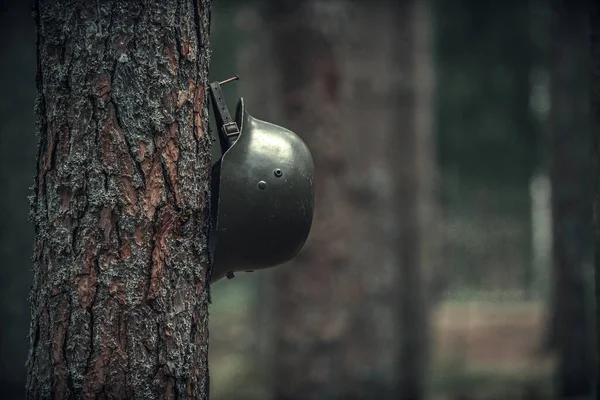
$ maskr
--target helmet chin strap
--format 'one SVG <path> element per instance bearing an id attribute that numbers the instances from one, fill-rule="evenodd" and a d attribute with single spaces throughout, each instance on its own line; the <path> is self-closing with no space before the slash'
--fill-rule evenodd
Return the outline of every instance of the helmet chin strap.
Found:
<path id="1" fill-rule="evenodd" d="M 220 82 L 217 81 L 210 83 L 210 92 L 216 124 L 218 125 L 219 136 L 222 154 L 234 144 L 239 136 L 240 132 L 237 123 L 233 120 L 229 111 L 222 92 L 221 85 L 228 83 L 235 80 L 239 79 L 238 75 Z M 211 229 L 209 242 L 211 243 L 209 254 L 212 265 L 214 261 L 214 248 L 217 238 L 215 229 Z M 233 271 L 228 271 L 226 277 L 231 280 L 234 276 Z M 213 188 L 213 195 L 218 199 L 218 189 Z M 218 188 L 218 180 L 213 178 L 213 183 Z M 216 212 L 217 203 L 211 205 Z M 212 225 L 217 221 L 211 221 Z"/>
<path id="2" fill-rule="evenodd" d="M 210 83 L 210 90 L 216 122 L 219 127 L 219 137 L 223 153 L 235 143 L 240 133 L 238 125 L 232 118 L 230 114 L 221 89 L 221 85 L 239 79 L 238 75 L 221 82 L 214 82 Z"/>

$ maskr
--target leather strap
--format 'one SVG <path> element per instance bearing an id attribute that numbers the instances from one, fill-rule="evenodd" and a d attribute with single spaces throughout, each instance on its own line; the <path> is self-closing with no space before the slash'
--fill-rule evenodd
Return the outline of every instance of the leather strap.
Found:
<path id="1" fill-rule="evenodd" d="M 221 144 L 226 146 L 225 150 L 233 145 L 237 139 L 240 133 L 238 125 L 232 118 L 227 107 L 219 82 L 210 83 L 211 98 L 213 103 L 213 108 L 216 122 L 219 127 L 219 135 L 221 140 Z"/>

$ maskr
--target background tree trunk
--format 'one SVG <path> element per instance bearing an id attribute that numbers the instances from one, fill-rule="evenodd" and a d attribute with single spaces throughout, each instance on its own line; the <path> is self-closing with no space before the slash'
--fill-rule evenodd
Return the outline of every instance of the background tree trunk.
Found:
<path id="1" fill-rule="evenodd" d="M 31 293 L 31 323 L 27 389 L 29 398 L 206 398 L 208 392 L 207 333 L 207 306 L 209 300 L 207 242 L 210 154 L 205 96 L 208 70 L 209 1 L 146 1 L 143 5 L 130 1 L 83 2 L 38 0 L 34 9 L 38 35 L 37 105 L 39 144 L 37 172 L 32 200 L 32 215 L 35 227 L 34 278 Z"/>
<path id="2" fill-rule="evenodd" d="M 430 312 L 444 285 L 444 279 L 439 270 L 439 233 L 441 229 L 441 222 L 437 203 L 434 131 L 433 127 L 434 77 L 433 73 L 431 3 L 426 0 L 414 0 L 410 2 L 398 2 L 393 19 L 398 32 L 393 36 L 402 46 L 395 51 L 398 72 L 402 78 L 393 95 L 386 99 L 395 103 L 393 126 L 398 130 L 390 132 L 391 142 L 387 154 L 391 167 L 397 176 L 394 186 L 394 201 L 397 212 L 396 226 L 392 236 L 395 240 L 397 263 L 401 267 L 396 289 L 400 291 L 399 316 L 400 373 L 397 387 L 397 398 L 411 400 L 424 398 L 430 343 Z"/>
<path id="3" fill-rule="evenodd" d="M 285 124 L 305 139 L 315 158 L 317 207 L 313 229 L 306 247 L 291 264 L 274 271 L 273 368 L 273 389 L 275 399 L 333 399 L 400 398 L 417 398 L 421 395 L 427 340 L 427 315 L 423 265 L 433 261 L 422 251 L 433 242 L 426 241 L 425 224 L 430 221 L 433 202 L 432 179 L 433 151 L 430 121 L 431 77 L 427 31 L 430 27 L 425 2 L 413 1 L 398 5 L 393 2 L 298 1 L 270 4 L 269 24 L 273 42 L 273 55 L 278 63 L 282 118 Z"/>
<path id="4" fill-rule="evenodd" d="M 598 329 L 600 318 L 600 2 L 589 1 L 590 29 L 590 92 L 591 134 L 593 145 L 593 151 L 595 190 L 593 208 L 593 218 L 595 234 L 594 239 L 595 303 L 595 322 L 596 326 L 595 339 L 596 348 L 595 353 L 596 358 L 595 383 L 596 397 L 600 392 L 600 368 L 597 363 L 600 359 L 600 329 Z"/>
<path id="5" fill-rule="evenodd" d="M 593 331 L 591 307 L 591 275 L 590 250 L 591 224 L 591 187 L 590 143 L 588 134 L 588 117 L 587 76 L 581 72 L 587 64 L 588 25 L 586 9 L 583 2 L 577 4 L 563 0 L 555 0 L 553 4 L 553 37 L 551 83 L 551 109 L 550 118 L 552 138 L 552 164 L 551 168 L 553 223 L 554 320 L 553 325 L 555 346 L 558 357 L 558 395 L 562 398 L 591 395 L 593 388 L 593 372 L 594 358 L 591 350 Z"/>

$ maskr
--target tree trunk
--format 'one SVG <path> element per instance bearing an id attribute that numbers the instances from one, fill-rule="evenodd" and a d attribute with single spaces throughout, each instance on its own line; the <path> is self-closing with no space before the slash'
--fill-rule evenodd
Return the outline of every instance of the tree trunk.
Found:
<path id="1" fill-rule="evenodd" d="M 278 64 L 274 55 L 272 46 L 268 46 L 272 33 L 270 24 L 265 24 L 260 2 L 248 2 L 245 6 L 237 9 L 235 19 L 244 22 L 241 27 L 243 35 L 248 39 L 240 45 L 237 56 L 237 64 L 241 78 L 239 85 L 240 92 L 243 93 L 246 107 L 255 117 L 284 126 L 288 126 L 288 121 L 282 114 L 281 93 L 278 89 Z M 254 332 L 257 339 L 253 345 L 252 361 L 263 366 L 262 370 L 259 375 L 248 377 L 260 385 L 264 392 L 263 396 L 257 395 L 258 399 L 269 399 L 274 377 L 272 364 L 276 349 L 273 342 L 274 314 L 277 299 L 274 278 L 277 273 L 277 269 L 263 271 L 253 276 L 255 280 L 253 289 L 255 300 L 251 328 Z"/>
<path id="2" fill-rule="evenodd" d="M 599 365 L 600 357 L 600 330 L 598 327 L 600 323 L 600 3 L 595 1 L 589 1 L 590 11 L 590 65 L 590 102 L 591 106 L 590 110 L 591 116 L 590 120 L 593 146 L 593 151 L 595 190 L 593 206 L 594 242 L 595 302 L 595 323 L 596 327 L 595 338 L 595 359 L 596 363 L 595 388 L 596 396 L 600 395 L 600 369 Z"/>
<path id="3" fill-rule="evenodd" d="M 39 143 L 37 172 L 32 199 L 32 217 L 35 225 L 34 276 L 30 299 L 32 316 L 27 388 L 28 398 L 208 398 L 207 309 L 209 298 L 207 241 L 210 157 L 205 89 L 207 84 L 210 11 L 210 1 L 123 1 L 83 2 L 38 0 L 34 9 L 38 33 L 37 104 Z"/>
<path id="4" fill-rule="evenodd" d="M 411 400 L 425 398 L 425 383 L 427 363 L 429 354 L 430 312 L 434 299 L 439 297 L 443 279 L 439 273 L 439 236 L 441 222 L 436 200 L 436 183 L 435 148 L 433 124 L 433 103 L 434 83 L 431 38 L 432 34 L 431 5 L 428 0 L 414 0 L 410 2 L 401 2 L 396 12 L 399 34 L 395 39 L 405 43 L 402 50 L 396 52 L 397 68 L 406 75 L 404 84 L 399 86 L 395 94 L 387 99 L 398 105 L 394 110 L 394 126 L 398 128 L 398 132 L 391 132 L 392 143 L 388 148 L 389 161 L 398 176 L 394 196 L 397 215 L 394 236 L 400 273 L 397 289 L 400 293 L 399 305 L 400 375 L 397 385 L 397 398 Z"/>
<path id="5" fill-rule="evenodd" d="M 430 111 L 430 75 L 426 32 L 429 28 L 425 1 L 396 2 L 310 1 L 271 6 L 270 30 L 273 38 L 273 53 L 279 66 L 281 106 L 285 124 L 304 138 L 313 152 L 316 168 L 316 213 L 313 228 L 306 247 L 293 262 L 275 272 L 273 333 L 274 337 L 273 388 L 276 399 L 377 399 L 420 398 L 427 337 L 427 308 L 424 304 L 424 264 L 431 262 L 422 250 L 425 223 L 431 218 L 432 192 L 429 180 L 432 174 Z"/>
<path id="6" fill-rule="evenodd" d="M 554 287 L 554 336 L 558 359 L 558 393 L 561 398 L 590 395 L 593 389 L 593 352 L 589 350 L 592 345 L 592 317 L 589 302 L 590 285 L 589 250 L 591 189 L 589 154 L 587 79 L 582 70 L 587 64 L 587 48 L 588 38 L 587 13 L 582 2 L 576 3 L 558 0 L 553 3 L 553 38 L 551 84 L 551 107 L 552 157 L 551 176 L 552 184 Z"/>

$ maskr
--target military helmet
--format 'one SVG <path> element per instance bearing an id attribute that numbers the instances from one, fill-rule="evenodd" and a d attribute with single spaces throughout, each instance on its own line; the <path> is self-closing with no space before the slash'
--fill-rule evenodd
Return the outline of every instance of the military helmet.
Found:
<path id="1" fill-rule="evenodd" d="M 213 268 L 210 282 L 214 282 L 226 276 L 231 279 L 236 271 L 251 271 L 273 267 L 292 260 L 302 248 L 309 234 L 313 218 L 315 197 L 314 192 L 314 166 L 311 152 L 299 136 L 287 129 L 255 118 L 246 111 L 243 98 L 239 98 L 234 122 L 229 115 L 219 83 L 215 82 L 210 85 L 213 109 L 219 130 L 223 154 L 214 166 L 212 172 L 211 232 L 210 242 Z"/>

